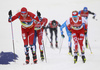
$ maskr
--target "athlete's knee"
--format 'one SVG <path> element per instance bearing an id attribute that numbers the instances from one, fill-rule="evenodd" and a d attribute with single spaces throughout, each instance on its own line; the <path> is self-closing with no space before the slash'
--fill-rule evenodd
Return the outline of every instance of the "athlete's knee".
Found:
<path id="1" fill-rule="evenodd" d="M 32 53 L 35 53 L 36 51 L 36 46 L 35 45 L 31 45 L 31 49 Z"/>
<path id="2" fill-rule="evenodd" d="M 24 51 L 26 55 L 29 54 L 29 49 L 28 45 L 24 45 Z"/>
<path id="3" fill-rule="evenodd" d="M 42 50 L 43 52 L 43 45 L 41 45 L 39 47 L 41 52 Z"/>

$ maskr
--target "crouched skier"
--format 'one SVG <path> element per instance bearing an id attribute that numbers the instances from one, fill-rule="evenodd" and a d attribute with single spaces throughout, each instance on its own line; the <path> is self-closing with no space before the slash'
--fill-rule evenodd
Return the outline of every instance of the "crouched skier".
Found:
<path id="1" fill-rule="evenodd" d="M 55 44 L 56 48 L 58 48 L 58 44 L 57 35 L 57 27 L 60 26 L 58 27 L 62 26 L 57 22 L 59 21 L 53 20 L 52 21 L 51 20 L 45 29 L 46 33 L 46 35 L 48 35 L 47 31 L 48 27 L 50 31 L 50 38 L 51 48 L 53 48 L 53 42 L 52 44 L 53 40 L 53 30 L 55 34 L 55 38 L 56 46 Z"/>

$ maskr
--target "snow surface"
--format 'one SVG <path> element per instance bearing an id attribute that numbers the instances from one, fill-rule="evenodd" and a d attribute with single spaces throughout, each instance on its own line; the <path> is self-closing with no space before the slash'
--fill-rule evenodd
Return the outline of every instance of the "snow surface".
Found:
<path id="1" fill-rule="evenodd" d="M 23 6 L 27 8 L 30 11 L 34 13 L 36 13 L 37 10 L 41 12 L 42 16 L 48 18 L 48 21 L 50 21 L 54 19 L 58 21 L 61 24 L 70 17 L 73 10 L 78 10 L 76 11 L 82 10 L 84 6 L 88 7 L 89 10 L 95 12 L 96 14 L 96 19 L 98 19 L 97 21 L 92 19 L 92 15 L 89 15 L 88 22 L 89 26 L 88 33 L 88 37 L 89 41 L 93 54 L 91 54 L 89 49 L 85 49 L 86 61 L 86 63 L 83 63 L 81 57 L 78 58 L 78 61 L 75 65 L 74 63 L 74 59 L 72 56 L 68 55 L 68 37 L 67 37 L 65 29 L 64 28 L 64 33 L 66 37 L 65 38 L 63 41 L 63 45 L 62 46 L 61 51 L 59 54 L 59 49 L 52 49 L 50 48 L 50 44 L 44 33 L 44 35 L 45 47 L 47 60 L 47 64 L 45 61 L 43 63 L 40 59 L 40 55 L 39 53 L 38 42 L 37 45 L 37 55 L 38 63 L 36 64 L 30 65 L 32 64 L 27 65 L 23 65 L 23 64 L 25 61 L 24 49 L 23 45 L 23 41 L 21 35 L 21 25 L 19 20 L 18 19 L 13 22 L 14 41 L 15 45 L 15 52 L 18 57 L 16 61 L 17 62 L 10 62 L 10 64 L 4 65 L 0 64 L 0 70 L 100 70 L 100 33 L 100 22 L 99 24 L 100 12 L 99 8 L 100 6 L 100 0 L 0 0 L 0 26 L 1 24 L 0 31 L 0 54 L 3 50 L 3 52 L 13 52 L 12 40 L 11 29 L 11 25 L 12 24 L 8 23 L 8 11 L 12 9 L 13 15 L 17 13 Z M 58 27 L 58 40 L 59 44 L 61 41 L 60 30 Z M 53 41 L 54 43 L 54 47 L 55 45 L 55 41 Z M 31 54 L 31 50 L 30 53 L 30 55 L 32 58 Z M 52 38 L 55 40 L 55 37 Z M 32 63 L 32 59 L 31 57 L 31 61 Z"/>

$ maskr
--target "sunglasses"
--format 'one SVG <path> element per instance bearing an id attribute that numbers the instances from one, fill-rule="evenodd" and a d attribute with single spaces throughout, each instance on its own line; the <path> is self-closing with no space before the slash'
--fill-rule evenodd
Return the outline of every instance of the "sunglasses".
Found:
<path id="1" fill-rule="evenodd" d="M 23 17 L 27 16 L 27 12 L 26 11 L 22 11 L 21 14 Z"/>
<path id="2" fill-rule="evenodd" d="M 71 16 L 75 18 L 79 16 Z"/>

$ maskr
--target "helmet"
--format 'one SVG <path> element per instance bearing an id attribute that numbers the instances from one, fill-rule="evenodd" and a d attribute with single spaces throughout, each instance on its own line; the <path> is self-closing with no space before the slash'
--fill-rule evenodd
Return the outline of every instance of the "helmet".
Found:
<path id="1" fill-rule="evenodd" d="M 52 25 L 56 25 L 56 20 L 52 20 Z"/>
<path id="2" fill-rule="evenodd" d="M 22 8 L 21 9 L 21 14 L 26 14 L 27 13 L 27 9 L 24 7 Z"/>
<path id="3" fill-rule="evenodd" d="M 87 12 L 88 10 L 87 6 L 86 8 L 85 6 L 83 9 L 84 12 Z"/>
<path id="4" fill-rule="evenodd" d="M 73 11 L 72 14 L 73 17 L 77 17 L 78 15 L 78 11 Z"/>

